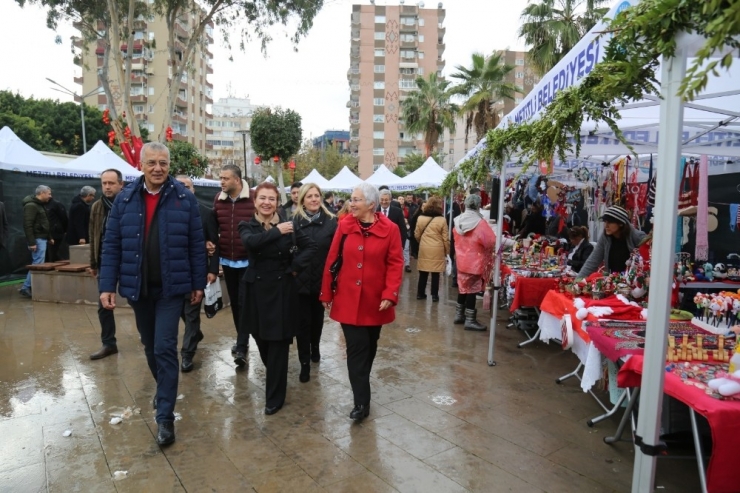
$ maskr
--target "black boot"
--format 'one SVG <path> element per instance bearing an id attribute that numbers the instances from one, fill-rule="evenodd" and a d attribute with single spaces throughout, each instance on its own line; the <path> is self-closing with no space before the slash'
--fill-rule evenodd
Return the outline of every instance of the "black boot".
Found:
<path id="1" fill-rule="evenodd" d="M 488 330 L 486 326 L 481 324 L 476 320 L 477 310 L 475 309 L 465 309 L 465 318 L 464 329 L 474 331 L 483 331 Z"/>
<path id="2" fill-rule="evenodd" d="M 369 415 L 370 409 L 370 405 L 369 404 L 365 405 L 355 405 L 353 409 L 350 414 L 351 419 L 357 422 L 361 421 Z"/>
<path id="3" fill-rule="evenodd" d="M 464 316 L 465 309 L 463 304 L 459 303 L 457 303 L 455 309 L 455 316 L 453 322 L 455 324 L 463 324 L 465 321 L 465 314 Z"/>
<path id="4" fill-rule="evenodd" d="M 317 344 L 313 345 L 312 343 L 311 348 L 311 361 L 315 362 L 319 362 L 321 357 L 319 349 L 319 345 Z"/>
<path id="5" fill-rule="evenodd" d="M 309 381 L 310 379 L 310 363 L 306 362 L 307 363 L 301 363 L 301 370 L 299 378 L 300 383 L 305 383 Z"/>
<path id="6" fill-rule="evenodd" d="M 162 422 L 158 424 L 157 442 L 160 446 L 169 445 L 175 441 L 175 431 L 173 422 L 168 421 L 166 422 Z"/>

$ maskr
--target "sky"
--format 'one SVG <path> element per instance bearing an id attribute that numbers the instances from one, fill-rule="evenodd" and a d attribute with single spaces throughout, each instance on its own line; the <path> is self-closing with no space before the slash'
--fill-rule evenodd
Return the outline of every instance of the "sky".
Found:
<path id="1" fill-rule="evenodd" d="M 348 130 L 349 111 L 346 106 L 350 93 L 346 74 L 350 61 L 350 25 L 352 5 L 358 3 L 368 4 L 369 0 L 325 0 L 325 6 L 316 17 L 312 31 L 298 44 L 298 52 L 284 35 L 288 30 L 277 28 L 265 57 L 256 41 L 247 45 L 244 52 L 236 48 L 229 51 L 218 34 L 212 48 L 214 72 L 208 79 L 214 84 L 214 100 L 223 97 L 249 97 L 252 104 L 276 106 L 293 109 L 302 116 L 304 137 L 318 136 L 331 129 Z M 20 8 L 15 0 L 0 0 L 0 39 L 5 48 L 1 53 L 0 90 L 15 90 L 26 97 L 51 98 L 69 102 L 73 97 L 52 90 L 47 77 L 73 91 L 80 90 L 73 80 L 82 71 L 72 63 L 69 38 L 77 33 L 69 23 L 61 23 L 56 33 L 46 27 L 44 10 L 32 5 Z M 524 45 L 517 35 L 520 14 L 528 0 L 448 0 L 442 2 L 446 12 L 445 58 L 447 62 L 444 74 L 454 73 L 456 65 L 469 65 L 471 54 L 475 52 L 489 53 L 500 49 L 523 50 Z M 398 5 L 398 0 L 388 2 L 377 0 L 375 5 Z M 427 1 L 426 8 L 436 7 L 437 2 Z M 63 41 L 61 45 L 54 42 L 57 34 Z"/>

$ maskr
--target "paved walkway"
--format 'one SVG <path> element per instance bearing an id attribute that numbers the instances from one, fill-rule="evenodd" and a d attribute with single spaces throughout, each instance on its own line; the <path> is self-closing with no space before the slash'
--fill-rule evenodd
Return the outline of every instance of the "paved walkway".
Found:
<path id="1" fill-rule="evenodd" d="M 275 416 L 264 416 L 264 369 L 253 343 L 246 371 L 235 371 L 229 349 L 235 337 L 228 309 L 204 323 L 205 340 L 201 343 L 194 372 L 180 375 L 176 444 L 163 450 L 156 446 L 151 400 L 154 388 L 130 310 L 117 310 L 119 354 L 97 362 L 87 357 L 100 346 L 96 307 L 34 303 L 20 297 L 13 287 L 0 288 L 0 401 L 0 492 L 248 491 L 267 492 L 445 492 L 449 491 L 514 492 L 593 492 L 630 491 L 634 450 L 628 442 L 607 446 L 601 440 L 617 428 L 615 418 L 588 429 L 584 421 L 600 413 L 600 407 L 572 381 L 556 386 L 554 378 L 575 368 L 576 357 L 554 345 L 534 344 L 520 350 L 516 346 L 523 334 L 498 327 L 495 368 L 487 366 L 488 333 L 472 333 L 452 324 L 453 304 L 443 292 L 441 303 L 415 300 L 416 275 L 406 278 L 396 323 L 384 327 L 372 376 L 373 396 L 371 416 L 359 426 L 348 419 L 352 401 L 347 375 L 341 330 L 334 321 L 325 323 L 321 363 L 313 363 L 310 383 L 298 382 L 299 364 L 293 348 L 286 406 Z M 698 492 L 698 476 L 694 461 L 659 461 L 656 484 L 668 492 Z M 110 425 L 110 418 L 129 409 L 121 424 Z M 114 480 L 115 471 L 128 471 L 126 478 Z"/>

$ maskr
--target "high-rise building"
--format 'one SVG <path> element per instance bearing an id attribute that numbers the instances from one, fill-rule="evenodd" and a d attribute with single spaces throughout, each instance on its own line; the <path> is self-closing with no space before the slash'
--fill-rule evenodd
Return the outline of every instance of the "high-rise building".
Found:
<path id="1" fill-rule="evenodd" d="M 207 123 L 207 128 L 212 131 L 205 142 L 210 148 L 205 152 L 209 160 L 210 175 L 217 179 L 220 175 L 220 171 L 223 166 L 229 164 L 237 165 L 244 171 L 245 175 L 253 176 L 249 172 L 254 170 L 253 161 L 254 155 L 251 149 L 251 140 L 249 132 L 253 112 L 255 108 L 248 98 L 236 98 L 230 97 L 219 99 L 217 103 L 213 104 L 213 118 Z M 245 143 L 246 145 L 246 162 L 245 159 Z"/>
<path id="2" fill-rule="evenodd" d="M 325 149 L 330 146 L 334 147 L 341 153 L 349 152 L 349 144 L 350 132 L 342 130 L 327 130 L 324 134 L 312 140 L 313 147 L 316 149 Z"/>
<path id="3" fill-rule="evenodd" d="M 192 62 L 178 83 L 179 87 L 173 115 L 166 114 L 169 83 L 172 78 L 172 69 L 169 62 L 168 31 L 165 19 L 160 16 L 140 16 L 134 22 L 134 42 L 132 58 L 131 85 L 130 93 L 136 120 L 149 131 L 151 140 L 157 140 L 164 123 L 172 128 L 174 140 L 188 141 L 202 152 L 207 151 L 206 136 L 209 132 L 207 122 L 212 117 L 206 108 L 213 103 L 213 85 L 208 81 L 206 76 L 213 73 L 212 54 L 209 49 L 213 41 L 213 22 L 206 26 L 201 43 L 197 43 Z M 99 74 L 104 62 L 104 46 L 102 42 L 93 42 L 85 48 L 81 37 L 75 37 L 74 44 L 80 51 L 73 61 L 81 67 L 82 76 L 74 78 L 76 83 L 82 85 L 80 94 L 88 94 L 100 86 Z M 90 96 L 84 101 L 103 110 L 114 103 L 120 115 L 123 108 L 120 95 L 125 86 L 124 81 L 119 81 L 113 56 L 109 56 L 108 77 L 114 101 L 110 102 L 104 94 Z M 181 15 L 175 22 L 175 49 L 182 57 L 188 38 L 197 25 L 200 13 L 192 9 Z M 124 39 L 120 48 L 125 54 L 126 44 Z"/>
<path id="4" fill-rule="evenodd" d="M 446 14 L 441 2 L 436 9 L 425 9 L 421 1 L 418 5 L 353 5 L 351 20 L 351 49 L 348 76 L 351 93 L 349 102 L 350 140 L 350 149 L 359 159 L 359 173 L 362 178 L 368 178 L 382 163 L 391 169 L 403 161 L 405 155 L 414 152 L 424 152 L 424 147 L 420 136 L 408 134 L 403 125 L 400 104 L 409 92 L 416 89 L 415 78 L 435 72 L 441 75 L 445 65 L 443 57 L 445 29 L 442 25 Z"/>
<path id="5" fill-rule="evenodd" d="M 514 99 L 503 99 L 495 102 L 493 106 L 497 112 L 497 122 L 502 121 L 523 99 L 539 82 L 540 78 L 527 59 L 527 52 L 501 50 L 502 62 L 515 68 L 506 77 L 505 81 L 514 85 L 523 90 L 514 94 Z M 466 140 L 465 133 L 465 126 L 466 120 L 464 116 L 456 119 L 456 128 L 454 132 L 445 129 L 442 148 L 445 157 L 444 162 L 439 164 L 448 170 L 465 157 L 467 152 L 475 146 L 479 140 L 474 128 L 471 129 Z"/>

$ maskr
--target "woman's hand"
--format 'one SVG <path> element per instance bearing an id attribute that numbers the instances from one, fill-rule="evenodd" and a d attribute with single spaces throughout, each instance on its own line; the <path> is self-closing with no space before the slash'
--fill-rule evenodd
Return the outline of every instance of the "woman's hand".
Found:
<path id="1" fill-rule="evenodd" d="M 277 227 L 283 235 L 292 233 L 293 231 L 293 223 L 289 221 L 288 222 L 284 222 L 277 225 Z"/>
<path id="2" fill-rule="evenodd" d="M 331 302 L 322 302 L 324 309 L 329 310 L 331 307 Z"/>
<path id="3" fill-rule="evenodd" d="M 389 300 L 384 300 L 386 299 L 382 300 L 379 309 L 379 311 L 383 311 L 393 306 L 393 302 Z"/>

